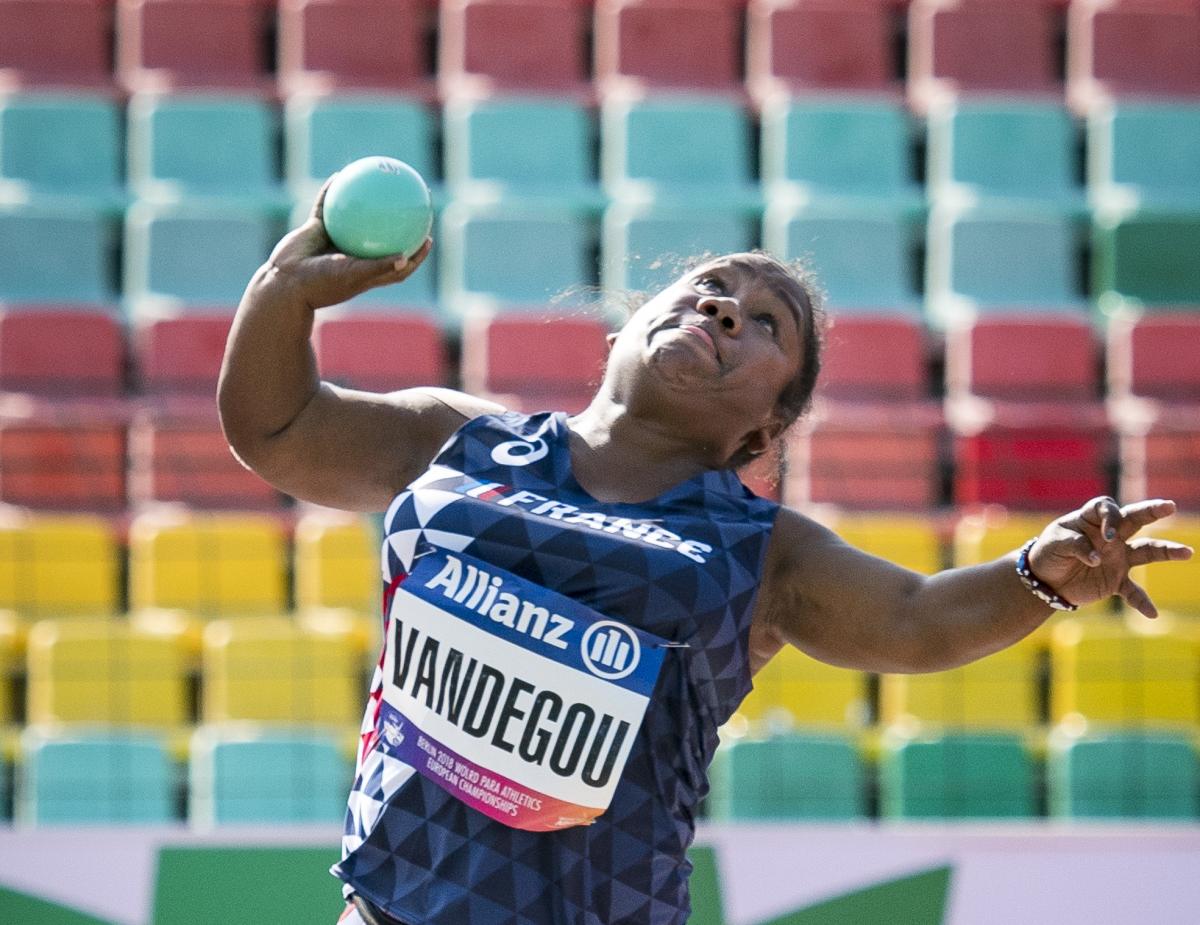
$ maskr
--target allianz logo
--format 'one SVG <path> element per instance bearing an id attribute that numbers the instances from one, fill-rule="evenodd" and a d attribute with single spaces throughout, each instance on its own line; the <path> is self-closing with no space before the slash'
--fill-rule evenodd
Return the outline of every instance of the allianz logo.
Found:
<path id="1" fill-rule="evenodd" d="M 440 590 L 442 596 L 501 625 L 560 650 L 568 648 L 576 626 L 576 621 L 504 589 L 504 579 L 447 554 L 445 564 L 424 586 L 431 590 Z M 588 626 L 579 638 L 580 654 L 585 666 L 595 675 L 607 680 L 618 680 L 632 674 L 640 660 L 640 642 L 632 629 L 616 621 L 602 620 Z"/>

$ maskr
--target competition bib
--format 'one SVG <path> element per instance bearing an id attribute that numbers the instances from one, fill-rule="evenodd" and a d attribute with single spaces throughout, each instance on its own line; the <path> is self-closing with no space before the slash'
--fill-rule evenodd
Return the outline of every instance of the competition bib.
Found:
<path id="1" fill-rule="evenodd" d="M 421 556 L 392 599 L 385 645 L 382 700 L 377 726 L 383 748 L 466 804 L 513 828 L 547 831 L 590 823 L 608 808 L 644 716 L 664 656 L 661 639 L 608 618 L 571 599 L 462 553 L 437 550 Z"/>

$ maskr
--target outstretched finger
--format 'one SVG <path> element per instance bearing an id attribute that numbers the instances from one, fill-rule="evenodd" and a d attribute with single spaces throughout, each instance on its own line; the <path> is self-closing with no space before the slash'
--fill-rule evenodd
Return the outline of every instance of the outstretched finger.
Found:
<path id="1" fill-rule="evenodd" d="M 1148 618 L 1153 619 L 1158 617 L 1157 609 L 1147 593 L 1136 583 L 1126 576 L 1118 590 L 1119 595 L 1125 600 L 1127 604 L 1137 610 Z"/>
<path id="2" fill-rule="evenodd" d="M 1080 520 L 1094 528 L 1099 528 L 1102 539 L 1106 542 L 1115 539 L 1121 519 L 1121 510 L 1114 498 L 1103 496 L 1092 500 L 1080 510 Z"/>
<path id="3" fill-rule="evenodd" d="M 1172 515 L 1176 510 L 1176 505 L 1174 501 L 1163 499 L 1154 499 L 1135 502 L 1124 506 L 1121 510 L 1122 520 L 1120 532 L 1123 539 L 1127 539 L 1145 526 Z"/>
<path id="4" fill-rule="evenodd" d="M 1128 561 L 1130 566 L 1137 566 L 1155 562 L 1178 561 L 1186 561 L 1192 557 L 1194 550 L 1189 546 L 1171 541 L 1154 539 L 1142 539 L 1129 544 L 1130 550 Z"/>

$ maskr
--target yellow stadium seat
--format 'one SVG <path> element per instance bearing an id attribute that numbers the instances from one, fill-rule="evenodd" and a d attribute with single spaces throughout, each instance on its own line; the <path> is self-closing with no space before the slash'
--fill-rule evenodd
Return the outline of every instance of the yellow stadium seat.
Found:
<path id="1" fill-rule="evenodd" d="M 1186 562 L 1162 563 L 1136 569 L 1133 578 L 1145 588 L 1159 609 L 1193 617 L 1200 617 L 1200 517 L 1176 515 L 1168 520 L 1155 524 L 1143 531 L 1143 535 L 1179 542 L 1193 547 L 1198 553 Z"/>
<path id="2" fill-rule="evenodd" d="M 319 607 L 349 608 L 364 613 L 375 613 L 379 610 L 381 593 L 380 552 L 374 529 L 365 517 L 323 511 L 304 515 L 297 522 L 295 533 L 295 593 L 297 607 L 301 609 Z"/>
<path id="3" fill-rule="evenodd" d="M 1039 535 L 1046 526 L 1065 512 L 1039 514 L 1022 512 L 1010 512 L 1001 507 L 989 507 L 963 516 L 955 525 L 953 544 L 953 560 L 955 566 L 973 565 L 991 561 L 1018 549 L 1033 537 Z M 1086 605 L 1073 613 L 1079 616 L 1105 615 L 1112 612 L 1113 606 L 1111 599 Z M 1063 612 L 1056 611 L 1049 621 L 1052 626 L 1064 618 Z M 1042 634 L 1038 636 L 1048 646 L 1048 634 Z"/>
<path id="4" fill-rule="evenodd" d="M 740 721 L 780 732 L 793 727 L 856 727 L 865 724 L 868 712 L 866 679 L 862 673 L 825 664 L 790 646 L 786 646 L 754 677 L 754 688 L 737 711 Z"/>
<path id="5" fill-rule="evenodd" d="M 270 516 L 250 514 L 200 514 L 173 511 L 148 513 L 135 518 L 130 527 L 129 582 L 130 607 L 134 610 L 149 608 L 178 608 L 209 617 L 274 614 L 286 609 L 286 545 L 282 526 Z"/>
<path id="6" fill-rule="evenodd" d="M 921 573 L 931 574 L 940 570 L 943 564 L 940 536 L 936 523 L 929 517 L 883 514 L 860 514 L 842 513 L 827 523 L 842 539 L 865 552 L 884 558 L 896 564 Z"/>
<path id="7" fill-rule="evenodd" d="M 969 664 L 948 671 L 910 675 L 883 675 L 880 679 L 880 719 L 884 725 L 915 722 L 933 724 L 950 729 L 986 730 L 1020 729 L 1039 724 L 1041 720 L 1038 687 L 1041 647 L 1036 638 L 1027 638 L 1015 645 Z"/>
<path id="8" fill-rule="evenodd" d="M 16 721 L 18 717 L 13 693 L 15 680 L 21 670 L 21 662 L 24 643 L 23 636 L 23 627 L 16 613 L 10 610 L 0 610 L 0 727 L 8 725 Z"/>
<path id="9" fill-rule="evenodd" d="M 1200 721 L 1200 631 L 1194 625 L 1170 621 L 1130 624 L 1117 619 L 1074 619 L 1060 623 L 1052 634 L 1050 699 L 1051 719 L 1056 722 L 1083 720 L 1103 726 L 1135 727 L 1148 726 L 1196 726 Z"/>
<path id="10" fill-rule="evenodd" d="M 271 722 L 342 725 L 355 722 L 360 716 L 365 702 L 366 682 L 361 650 L 352 633 L 313 632 L 285 617 L 211 621 L 205 628 L 201 660 L 202 718 L 205 722 L 248 720 Z"/>
<path id="11" fill-rule="evenodd" d="M 369 670 L 373 670 L 380 657 L 382 644 L 382 618 L 377 614 L 370 615 L 346 608 L 314 608 L 297 612 L 295 618 L 298 625 L 307 633 L 337 637 L 348 636 L 356 652 Z"/>
<path id="12" fill-rule="evenodd" d="M 119 611 L 119 552 L 113 529 L 104 518 L 87 515 L 45 515 L 17 512 L 6 514 L 0 522 L 0 608 L 12 609 L 28 619 L 83 616 L 111 616 Z"/>
<path id="13" fill-rule="evenodd" d="M 188 656 L 180 638 L 149 633 L 118 620 L 81 620 L 39 621 L 30 628 L 27 645 L 27 710 L 29 723 L 100 723 L 124 726 L 174 726 L 190 721 L 187 674 Z"/>

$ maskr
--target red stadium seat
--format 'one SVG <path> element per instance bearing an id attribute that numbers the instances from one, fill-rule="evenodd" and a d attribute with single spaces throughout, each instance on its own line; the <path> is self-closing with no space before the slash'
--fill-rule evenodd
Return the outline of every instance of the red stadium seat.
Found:
<path id="1" fill-rule="evenodd" d="M 82 396 L 116 397 L 122 393 L 125 349 L 121 327 L 111 314 L 101 311 L 66 308 L 31 307 L 0 312 L 0 390 L 36 393 L 63 397 Z"/>
<path id="2" fill-rule="evenodd" d="M 721 0 L 597 0 L 595 20 L 596 79 L 604 90 L 626 83 L 653 88 L 685 88 L 711 91 L 740 90 L 742 86 L 743 13 L 740 5 Z"/>
<path id="3" fill-rule="evenodd" d="M 527 411 L 552 409 L 577 412 L 587 405 L 601 380 L 607 352 L 605 324 L 589 318 L 521 314 L 512 316 L 469 316 L 464 320 L 463 337 L 462 375 L 464 388 L 475 394 L 490 397 L 515 410 Z M 531 345 L 536 345 L 538 363 L 530 363 Z"/>
<path id="4" fill-rule="evenodd" d="M 423 0 L 279 0 L 278 77 L 280 90 L 285 96 L 297 91 L 325 91 L 337 89 L 367 89 L 424 94 L 432 91 L 431 34 L 434 23 L 432 7 Z"/>
<path id="5" fill-rule="evenodd" d="M 1116 425 L 1120 431 L 1120 497 L 1126 501 L 1144 498 L 1166 498 L 1175 500 L 1182 510 L 1194 512 L 1200 508 L 1200 419 L 1200 403 L 1162 408 L 1149 420 L 1117 420 Z"/>
<path id="6" fill-rule="evenodd" d="M 1111 419 L 1120 436 L 1121 497 L 1127 499 L 1142 497 L 1171 497 L 1185 510 L 1200 509 L 1200 393 L 1200 311 L 1174 313 L 1157 313 L 1136 317 L 1117 316 L 1109 320 L 1107 348 Z"/>
<path id="7" fill-rule="evenodd" d="M 176 502 L 203 509 L 274 509 L 282 503 L 283 497 L 274 488 L 247 469 L 234 457 L 222 432 L 213 400 L 199 399 L 193 401 L 152 403 L 136 412 L 129 433 L 129 494 L 131 503 Z"/>
<path id="8" fill-rule="evenodd" d="M 1100 403 L 1076 402 L 1041 403 L 1033 402 L 991 403 L 977 400 L 948 403 L 947 418 L 953 432 L 954 502 L 959 505 L 998 504 L 1017 510 L 1070 510 L 1093 496 L 1112 493 L 1110 474 L 1113 463 L 1113 442 Z"/>
<path id="9" fill-rule="evenodd" d="M 826 339 L 817 394 L 831 399 L 857 401 L 907 401 L 924 399 L 929 396 L 927 381 L 928 346 L 924 329 L 919 319 L 900 313 L 885 315 L 845 313 L 835 315 Z"/>
<path id="10" fill-rule="evenodd" d="M 1068 101 L 1079 111 L 1086 111 L 1103 98 L 1136 95 L 1192 97 L 1200 93 L 1200 3 L 1188 0 L 1075 0 L 1068 11 L 1067 74 Z"/>
<path id="11" fill-rule="evenodd" d="M 117 70 L 119 82 L 129 91 L 207 88 L 267 90 L 273 83 L 268 60 L 268 31 L 275 9 L 260 0 L 117 0 Z"/>
<path id="12" fill-rule="evenodd" d="M 184 393 L 202 393 L 209 396 L 214 395 L 233 314 L 191 314 L 177 317 L 149 318 L 140 321 L 134 334 L 135 359 L 139 384 L 144 391 L 161 394 Z"/>
<path id="13" fill-rule="evenodd" d="M 747 82 L 751 93 L 760 101 L 777 90 L 802 92 L 814 90 L 889 90 L 898 88 L 900 71 L 896 56 L 892 11 L 881 0 L 751 0 L 748 10 L 747 31 Z"/>
<path id="14" fill-rule="evenodd" d="M 96 87 L 108 88 L 112 83 L 112 63 L 111 56 L 113 17 L 111 0 L 0 0 L 0 88 L 29 86 Z"/>
<path id="15" fill-rule="evenodd" d="M 1081 315 L 1065 314 L 989 313 L 967 324 L 946 331 L 946 387 L 950 395 L 974 395 L 1005 401 L 1095 401 L 1099 393 L 1099 351 L 1089 319 Z"/>
<path id="16" fill-rule="evenodd" d="M 909 58 L 908 87 L 910 103 L 920 112 L 925 112 L 936 98 L 956 92 L 1059 93 L 1062 88 L 1057 49 L 1060 13 L 1049 0 L 1013 0 L 1004 3 L 993 0 L 914 0 L 909 9 Z"/>
<path id="17" fill-rule="evenodd" d="M 446 0 L 439 6 L 439 80 L 443 94 L 489 92 L 493 90 L 538 90 L 566 94 L 589 93 L 590 64 L 587 47 L 592 14 L 589 6 L 576 0 Z"/>
<path id="18" fill-rule="evenodd" d="M 830 503 L 847 508 L 863 510 L 927 510 L 941 503 L 942 455 L 941 449 L 942 417 L 938 406 L 925 402 L 820 403 L 788 436 L 783 497 L 792 506 Z"/>
<path id="19" fill-rule="evenodd" d="M 17 409 L 5 407 L 11 414 L 0 415 L 0 502 L 38 509 L 116 512 L 125 506 L 126 426 L 124 416 L 116 406 L 91 412 L 65 405 L 43 406 L 33 403 Z"/>
<path id="20" fill-rule="evenodd" d="M 446 359 L 441 328 L 434 319 L 414 314 L 378 314 L 356 313 L 352 315 L 318 317 L 313 340 L 322 378 L 328 381 L 366 391 L 385 392 L 419 386 L 439 386 L 445 383 Z"/>
<path id="21" fill-rule="evenodd" d="M 1200 306 L 1195 311 L 1174 313 L 1161 312 L 1132 318 L 1118 317 L 1111 319 L 1107 331 L 1107 365 L 1109 394 L 1116 399 L 1130 396 L 1166 402 L 1186 402 L 1200 404 Z"/>

